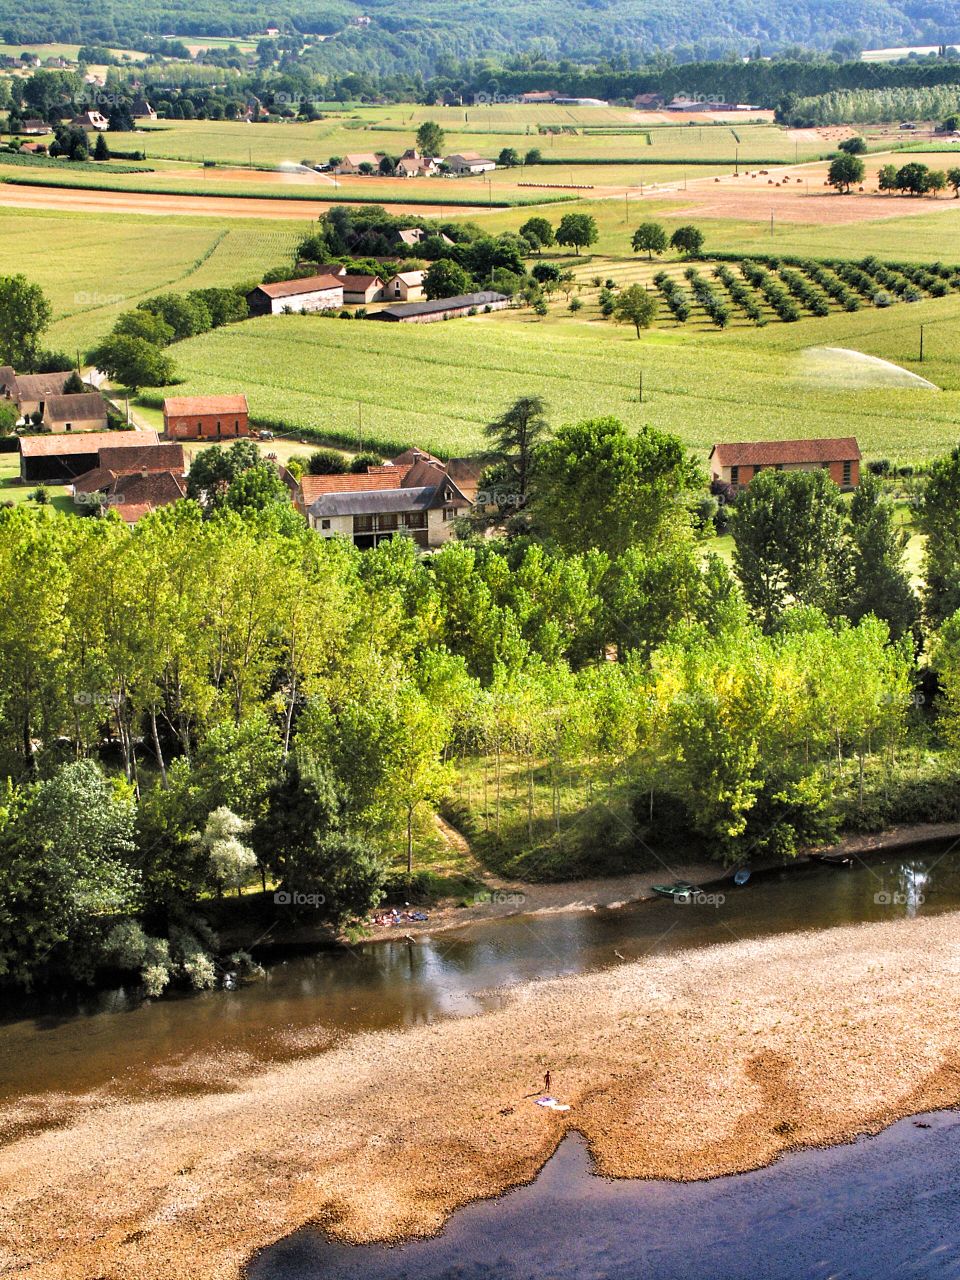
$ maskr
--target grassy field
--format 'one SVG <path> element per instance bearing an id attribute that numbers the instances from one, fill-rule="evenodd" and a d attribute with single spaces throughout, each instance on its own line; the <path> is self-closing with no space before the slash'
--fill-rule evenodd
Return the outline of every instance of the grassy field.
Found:
<path id="1" fill-rule="evenodd" d="M 148 157 L 240 164 L 277 164 L 284 160 L 327 160 L 330 155 L 374 151 L 397 155 L 414 142 L 417 125 L 431 118 L 445 129 L 447 154 L 468 148 L 496 156 L 503 147 L 513 147 L 522 153 L 538 147 L 546 158 L 578 160 L 622 158 L 652 164 L 689 158 L 711 163 L 732 162 L 738 153 L 743 163 L 763 160 L 793 162 L 816 158 L 829 150 L 822 139 L 799 134 L 768 124 L 646 126 L 639 114 L 627 109 L 586 109 L 532 106 L 445 108 L 403 106 L 365 107 L 327 115 L 322 121 L 251 124 L 221 121 L 159 121 L 137 130 L 135 145 L 146 149 Z M 540 134 L 540 127 L 564 126 L 576 132 Z M 125 145 L 134 143 L 134 135 L 118 135 Z"/>
<path id="2" fill-rule="evenodd" d="M 29 52 L 42 59 L 50 57 L 61 57 L 69 61 L 76 61 L 81 45 L 68 43 L 28 44 L 18 44 L 0 43 L 0 54 L 19 58 L 20 53 Z M 108 51 L 119 58 L 131 61 L 143 61 L 149 56 L 145 53 L 138 51 L 111 49 Z"/>
<path id="3" fill-rule="evenodd" d="M 43 287 L 53 306 L 56 319 L 45 339 L 49 345 L 73 352 L 77 346 L 88 346 L 111 327 L 117 315 L 152 293 L 258 280 L 265 269 L 287 262 L 308 224 L 240 221 L 221 226 L 205 218 L 171 220 L 119 215 L 100 216 L 95 219 L 82 215 L 0 209 L 0 271 L 19 270 Z"/>
<path id="4" fill-rule="evenodd" d="M 896 308 L 724 332 L 707 332 L 696 326 L 657 328 L 637 340 L 631 331 L 593 318 L 590 305 L 573 317 L 559 301 L 544 322 L 522 311 L 428 326 L 392 326 L 371 322 L 288 316 L 254 320 L 177 345 L 174 354 L 184 382 L 178 393 L 246 391 L 256 421 L 297 431 L 306 427 L 351 447 L 363 442 L 398 447 L 415 444 L 446 455 L 478 449 L 483 426 L 519 394 L 542 394 L 556 423 L 612 412 L 633 428 L 647 422 L 676 432 L 703 456 L 716 439 L 857 434 L 866 453 L 906 462 L 927 459 L 955 445 L 960 407 L 960 297 Z M 810 371 L 805 353 L 813 346 L 852 347 L 914 368 L 920 316 L 929 325 L 925 374 L 943 390 L 852 384 L 841 360 L 834 379 Z"/>

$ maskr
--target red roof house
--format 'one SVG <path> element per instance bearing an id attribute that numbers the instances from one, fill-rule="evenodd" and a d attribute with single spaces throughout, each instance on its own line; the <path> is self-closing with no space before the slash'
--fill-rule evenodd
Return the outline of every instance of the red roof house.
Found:
<path id="1" fill-rule="evenodd" d="M 841 438 L 727 443 L 714 444 L 710 454 L 711 479 L 742 489 L 762 470 L 771 469 L 781 471 L 825 469 L 840 488 L 852 488 L 858 484 L 861 454 L 856 437 Z"/>

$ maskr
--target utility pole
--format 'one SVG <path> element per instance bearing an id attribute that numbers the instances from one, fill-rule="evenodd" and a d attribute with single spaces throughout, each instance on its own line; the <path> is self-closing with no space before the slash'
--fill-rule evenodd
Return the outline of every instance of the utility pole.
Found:
<path id="1" fill-rule="evenodd" d="M 774 234 L 774 213 L 771 209 L 770 222 L 770 232 L 772 238 Z"/>
<path id="2" fill-rule="evenodd" d="M 643 401 L 643 372 L 641 368 L 639 375 L 639 401 L 642 405 Z"/>
<path id="3" fill-rule="evenodd" d="M 362 406 L 362 401 L 358 400 L 358 433 L 360 449 L 363 450 L 363 429 Z"/>
<path id="4" fill-rule="evenodd" d="M 920 324 L 920 341 L 919 360 L 922 364 L 924 360 L 924 325 Z"/>

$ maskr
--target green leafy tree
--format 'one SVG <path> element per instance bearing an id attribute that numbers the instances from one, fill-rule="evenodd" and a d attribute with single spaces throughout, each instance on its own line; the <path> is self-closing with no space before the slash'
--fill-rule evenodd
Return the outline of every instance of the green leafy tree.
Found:
<path id="1" fill-rule="evenodd" d="M 931 169 L 927 176 L 927 189 L 932 192 L 935 196 L 945 189 L 948 184 L 948 180 L 947 173 L 942 170 Z"/>
<path id="2" fill-rule="evenodd" d="M 960 447 L 934 461 L 916 513 L 918 530 L 926 535 L 923 556 L 923 586 L 922 596 L 924 612 L 930 625 L 935 627 L 960 609 Z"/>
<path id="3" fill-rule="evenodd" d="M 94 160 L 99 161 L 105 161 L 111 159 L 111 154 L 105 136 L 102 132 L 98 133 L 93 155 Z"/>
<path id="4" fill-rule="evenodd" d="M 633 284 L 622 290 L 617 296 L 613 306 L 613 315 L 618 323 L 628 323 L 634 325 L 638 339 L 642 329 L 650 327 L 658 312 L 658 302 L 656 296 L 649 292 L 641 284 Z"/>
<path id="5" fill-rule="evenodd" d="M 347 462 L 343 454 L 336 450 L 325 448 L 314 451 L 310 456 L 307 463 L 307 472 L 312 475 L 327 475 L 344 474 L 348 469 Z"/>
<path id="6" fill-rule="evenodd" d="M 880 167 L 878 175 L 878 184 L 879 190 L 889 192 L 897 189 L 897 175 L 898 171 L 896 165 L 888 163 Z"/>
<path id="7" fill-rule="evenodd" d="M 176 341 L 191 337 L 207 331 L 212 327 L 212 318 L 209 310 L 203 300 L 196 295 L 192 296 L 171 293 L 152 297 L 139 304 L 137 308 L 160 317 L 172 330 Z"/>
<path id="8" fill-rule="evenodd" d="M 921 196 L 929 190 L 929 177 L 930 171 L 927 165 L 920 162 L 910 162 L 899 169 L 897 174 L 896 183 L 897 189 L 915 196 Z"/>
<path id="9" fill-rule="evenodd" d="M 260 465 L 261 455 L 255 443 L 250 440 L 237 440 L 227 448 L 217 445 L 212 445 L 195 453 L 187 477 L 188 496 L 214 508 L 224 505 L 233 482 L 243 472 Z"/>
<path id="10" fill-rule="evenodd" d="M 842 140 L 838 145 L 840 151 L 850 155 L 857 156 L 865 154 L 868 150 L 866 140 L 860 135 L 856 135 L 852 137 Z"/>
<path id="11" fill-rule="evenodd" d="M 955 194 L 955 198 L 960 198 L 960 167 L 951 167 L 946 174 L 948 184 L 954 189 Z"/>
<path id="12" fill-rule="evenodd" d="M 173 340 L 173 331 L 160 316 L 146 311 L 137 310 L 124 313 L 117 319 L 113 329 L 113 335 L 141 339 L 157 347 L 164 347 Z"/>
<path id="13" fill-rule="evenodd" d="M 864 162 L 856 155 L 843 153 L 832 160 L 828 170 L 827 180 L 829 184 L 842 193 L 849 193 L 853 186 L 862 182 L 865 174 Z"/>
<path id="14" fill-rule="evenodd" d="M 555 233 L 556 243 L 563 246 L 573 246 L 578 256 L 581 248 L 587 248 L 597 242 L 599 235 L 597 224 L 592 215 L 579 213 L 571 213 L 563 216 Z"/>
<path id="15" fill-rule="evenodd" d="M 665 252 L 668 246 L 667 232 L 661 224 L 653 222 L 646 222 L 640 224 L 635 230 L 630 241 L 634 252 L 648 252 L 648 259 L 652 259 L 654 253 L 660 256 Z"/>
<path id="16" fill-rule="evenodd" d="M 18 421 L 19 415 L 15 406 L 11 403 L 4 400 L 0 400 L 0 438 L 4 438 L 13 434 Z"/>
<path id="17" fill-rule="evenodd" d="M 235 888 L 239 894 L 254 872 L 257 862 L 256 854 L 241 838 L 249 833 L 253 822 L 239 817 L 226 806 L 221 806 L 210 813 L 198 838 L 198 844 L 209 861 L 211 879 L 221 893 L 226 888 Z"/>
<path id="18" fill-rule="evenodd" d="M 536 450 L 548 435 L 550 430 L 544 402 L 540 397 L 519 397 L 499 418 L 485 427 L 485 434 L 502 460 L 499 480 L 512 503 L 519 507 L 524 506 L 528 498 Z"/>
<path id="19" fill-rule="evenodd" d="M 235 511 L 242 513 L 264 510 L 278 504 L 285 508 L 290 507 L 290 495 L 275 466 L 270 462 L 264 459 L 238 473 L 231 482 L 226 493 L 225 505 Z"/>
<path id="20" fill-rule="evenodd" d="M 130 792 L 107 779 L 93 761 L 81 761 L 62 766 L 53 777 L 16 793 L 9 784 L 0 807 L 0 973 L 27 985 L 42 966 L 58 961 L 76 977 L 89 977 L 99 954 L 101 935 L 111 914 L 132 910 L 138 899 L 138 879 L 133 867 L 134 804 Z"/>
<path id="21" fill-rule="evenodd" d="M 617 419 L 606 417 L 559 428 L 554 438 L 541 445 L 536 455 L 532 510 L 535 528 L 567 553 L 582 553 L 596 548 L 615 558 L 634 546 L 648 546 L 688 531 L 690 524 L 689 504 L 702 487 L 703 479 L 699 469 L 678 438 L 648 426 L 631 435 Z"/>
<path id="22" fill-rule="evenodd" d="M 849 509 L 850 564 L 851 576 L 845 612 L 855 624 L 870 613 L 885 622 L 894 641 L 910 633 L 916 624 L 918 607 L 905 557 L 909 536 L 904 528 L 896 524 L 894 505 L 884 496 L 881 480 L 866 472 L 852 496 Z"/>
<path id="23" fill-rule="evenodd" d="M 844 538 L 846 509 L 840 491 L 825 471 L 779 471 L 768 469 L 753 477 L 747 489 L 739 495 L 733 518 L 734 566 L 747 600 L 765 630 L 773 628 L 791 604 L 815 606 L 829 617 L 838 616 L 849 585 L 849 559 Z"/>
<path id="24" fill-rule="evenodd" d="M 106 336 L 87 356 L 93 365 L 105 373 L 110 379 L 131 390 L 136 390 L 145 386 L 166 386 L 175 380 L 175 367 L 171 359 L 158 348 L 144 338 L 121 335 Z"/>
<path id="25" fill-rule="evenodd" d="M 502 167 L 510 168 L 519 166 L 521 162 L 521 158 L 517 150 L 511 147 L 504 147 L 499 154 L 497 163 Z"/>
<path id="26" fill-rule="evenodd" d="M 700 229 L 692 225 L 683 225 L 675 229 L 670 238 L 670 247 L 686 257 L 698 257 L 702 251 L 704 243 L 704 237 Z"/>
<path id="27" fill-rule="evenodd" d="M 416 145 L 421 154 L 432 157 L 442 156 L 445 149 L 445 134 L 442 128 L 434 121 L 425 121 L 419 127 L 416 134 Z"/>
<path id="28" fill-rule="evenodd" d="M 439 299 L 458 296 L 468 293 L 472 287 L 473 281 L 464 268 L 451 259 L 441 259 L 431 264 L 424 276 L 423 285 L 425 294 L 428 299 Z"/>
<path id="29" fill-rule="evenodd" d="M 555 234 L 553 226 L 549 220 L 541 216 L 534 216 L 526 220 L 519 230 L 519 234 L 530 241 L 540 253 L 543 248 L 548 248 L 555 243 Z"/>
<path id="30" fill-rule="evenodd" d="M 525 165 L 537 165 L 542 163 L 543 158 L 541 150 L 537 148 L 531 148 L 526 153 L 524 160 Z"/>
<path id="31" fill-rule="evenodd" d="M 0 276 L 0 364 L 10 365 L 20 371 L 30 371 L 39 357 L 41 337 L 52 319 L 52 309 L 40 286 L 30 283 L 24 275 Z"/>

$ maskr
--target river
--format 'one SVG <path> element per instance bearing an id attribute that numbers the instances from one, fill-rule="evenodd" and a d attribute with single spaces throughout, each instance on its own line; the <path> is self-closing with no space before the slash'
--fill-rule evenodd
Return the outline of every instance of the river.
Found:
<path id="1" fill-rule="evenodd" d="M 104 1091 L 126 1097 L 218 1087 L 209 1064 L 217 1058 L 252 1064 L 289 1059 L 350 1032 L 411 1026 L 499 1007 L 503 990 L 528 981 L 602 969 L 647 956 L 750 938 L 960 909 L 960 853 L 929 845 L 845 868 L 807 864 L 757 876 L 743 889 L 724 885 L 720 901 L 679 905 L 661 898 L 620 908 L 502 917 L 419 937 L 414 943 L 400 939 L 316 952 L 270 965 L 263 980 L 233 991 L 214 991 L 141 1002 L 134 990 L 103 991 L 80 1001 L 73 998 L 0 1023 L 0 1105 L 30 1096 Z"/>

